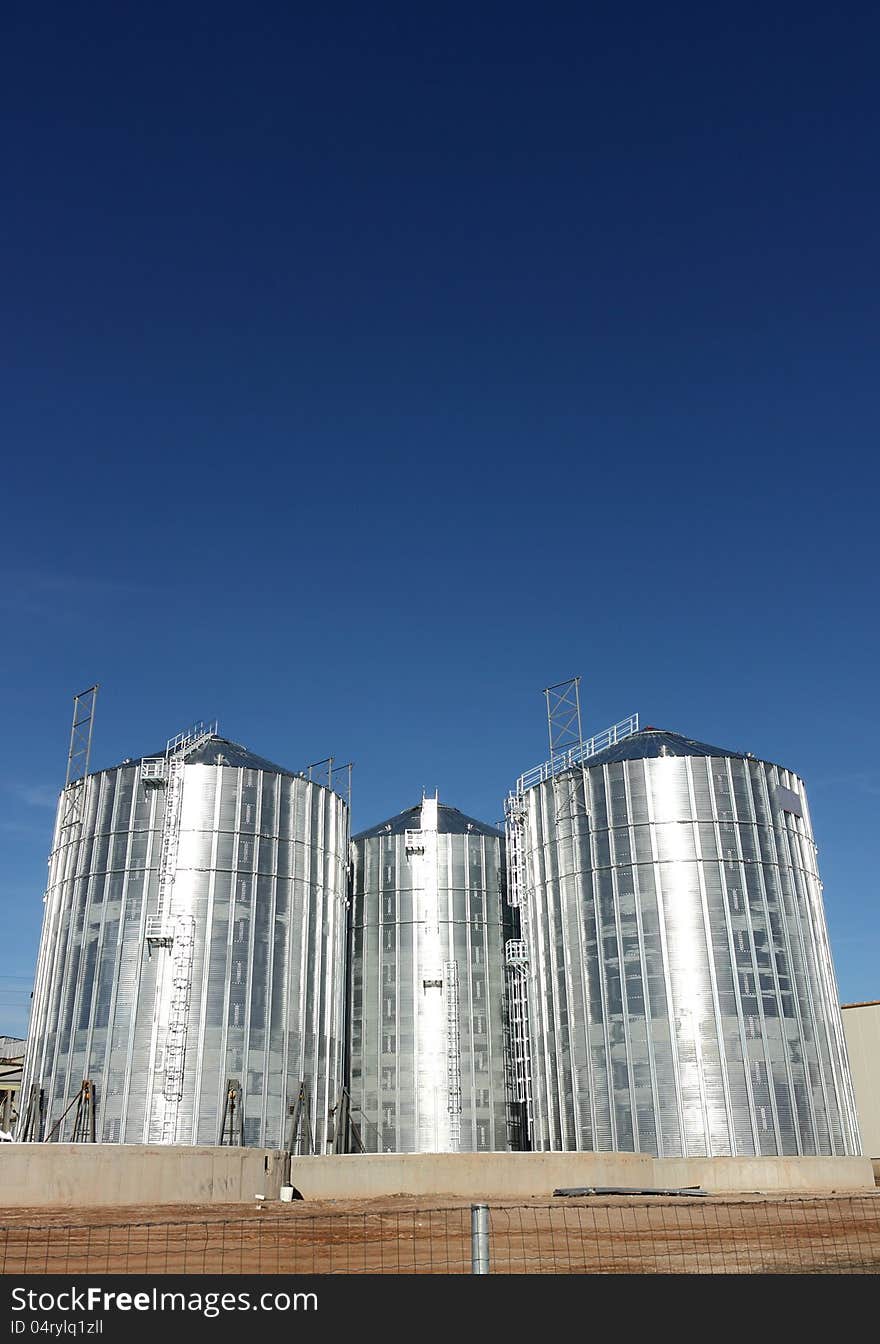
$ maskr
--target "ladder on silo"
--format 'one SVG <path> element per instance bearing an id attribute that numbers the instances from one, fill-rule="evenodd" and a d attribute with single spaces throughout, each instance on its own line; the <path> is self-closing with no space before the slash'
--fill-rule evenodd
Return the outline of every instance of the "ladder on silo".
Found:
<path id="1" fill-rule="evenodd" d="M 513 907 L 521 908 L 524 904 L 525 882 L 525 820 L 526 804 L 522 793 L 510 793 L 505 802 L 506 832 L 509 880 L 508 885 L 508 904 Z"/>
<path id="2" fill-rule="evenodd" d="M 511 1042 L 511 1079 L 513 1100 L 526 1105 L 528 1118 L 530 1122 L 532 1104 L 528 1009 L 528 973 L 529 965 L 525 940 L 511 939 L 506 942 L 505 953 L 510 1038 Z"/>
<path id="3" fill-rule="evenodd" d="M 462 1102 L 459 997 L 459 981 L 457 960 L 444 963 L 443 972 L 446 1000 L 447 1030 L 447 1082 L 450 1141 L 457 1150 L 460 1143 Z"/>
<path id="4" fill-rule="evenodd" d="M 162 1092 L 163 1103 L 160 1136 L 161 1143 L 173 1143 L 176 1137 L 179 1106 L 183 1090 L 185 1052 L 192 977 L 195 923 L 192 915 L 182 914 L 173 920 L 173 894 L 177 870 L 185 764 L 188 755 L 216 735 L 218 724 L 201 722 L 168 741 L 164 757 L 143 759 L 141 763 L 140 778 L 146 789 L 165 788 L 158 870 L 158 891 L 156 913 L 147 918 L 145 934 L 150 954 L 154 948 L 173 949 L 171 968 L 171 996 L 168 1011 L 168 1023 L 163 1053 L 164 1073 Z M 157 978 L 157 992 L 164 981 L 160 974 Z"/>
<path id="5" fill-rule="evenodd" d="M 163 1115 L 161 1143 L 175 1142 L 179 1104 L 183 1094 L 184 1064 L 191 990 L 194 949 L 195 921 L 191 914 L 177 918 L 173 936 L 172 991 L 164 1060 L 165 1066 L 163 1094 L 166 1103 Z"/>
<path id="6" fill-rule="evenodd" d="M 521 938 L 527 948 L 530 936 L 530 908 L 526 848 L 526 822 L 528 806 L 523 792 L 519 788 L 516 793 L 509 794 L 505 802 L 508 889 L 507 900 L 510 906 L 519 910 L 519 919 Z"/>
<path id="7" fill-rule="evenodd" d="M 176 875 L 184 775 L 183 771 L 187 755 L 215 735 L 218 724 L 200 723 L 168 740 L 164 757 L 144 759 L 141 763 L 140 778 L 146 789 L 164 787 L 165 791 L 158 871 L 158 893 L 156 913 L 146 920 L 146 940 L 151 951 L 156 947 L 171 948 L 174 936 L 170 918 L 173 888 Z"/>
<path id="8" fill-rule="evenodd" d="M 508 1072 L 511 1100 L 525 1107 L 526 1128 L 531 1132 L 533 1120 L 531 1067 L 528 1000 L 530 913 L 525 835 L 526 829 L 527 806 L 521 779 L 516 791 L 509 794 L 505 804 L 508 884 L 508 904 L 519 911 L 520 938 L 507 940 L 505 947 L 505 976 L 507 995 L 510 1049 L 508 1061 Z"/>
<path id="9" fill-rule="evenodd" d="M 156 914 L 147 920 L 146 935 L 148 947 L 172 947 L 173 933 L 166 913 L 170 910 L 172 892 L 176 875 L 183 783 L 183 772 L 184 760 L 180 757 L 171 757 L 166 761 L 163 781 L 165 788 L 162 831 L 158 869 L 158 894 Z"/>

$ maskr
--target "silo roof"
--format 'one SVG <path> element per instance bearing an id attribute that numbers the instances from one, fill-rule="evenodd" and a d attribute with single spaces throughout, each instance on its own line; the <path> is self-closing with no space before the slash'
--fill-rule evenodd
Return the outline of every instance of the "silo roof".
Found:
<path id="1" fill-rule="evenodd" d="M 669 756 L 726 757 L 746 759 L 747 753 L 729 750 L 698 741 L 670 731 L 647 727 L 586 759 L 582 764 L 587 768 L 614 762 Z"/>
<path id="2" fill-rule="evenodd" d="M 298 773 L 285 768 L 255 754 L 242 745 L 220 737 L 215 736 L 186 755 L 186 763 L 240 767 L 295 777 Z"/>
<path id="3" fill-rule="evenodd" d="M 503 839 L 503 832 L 488 824 L 469 817 L 453 807 L 438 802 L 438 818 L 437 831 L 441 834 L 480 834 Z M 422 806 L 420 803 L 391 818 L 353 836 L 354 840 L 366 839 L 384 834 L 399 835 L 408 830 L 420 830 Z"/>
<path id="4" fill-rule="evenodd" d="M 257 755 L 242 745 L 215 735 L 185 755 L 186 764 L 197 764 L 217 766 L 242 767 L 292 777 L 302 777 L 306 772 L 292 771 Z M 123 764 L 138 764 L 141 759 L 155 759 L 165 756 L 164 748 L 150 755 L 125 762 Z"/>

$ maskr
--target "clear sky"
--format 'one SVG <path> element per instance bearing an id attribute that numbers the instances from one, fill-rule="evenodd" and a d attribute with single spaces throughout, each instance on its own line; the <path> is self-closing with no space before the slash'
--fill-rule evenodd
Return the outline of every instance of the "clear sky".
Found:
<path id="1" fill-rule="evenodd" d="M 93 766 L 152 751 L 196 718 L 218 716 L 223 733 L 294 769 L 330 753 L 355 760 L 355 829 L 416 803 L 424 786 L 470 814 L 494 822 L 515 775 L 545 756 L 542 686 L 580 672 L 590 731 L 637 710 L 646 722 L 786 764 L 807 780 L 842 999 L 880 999 L 878 645 L 878 9 L 869 5 L 645 5 L 219 4 L 9 6 L 3 16 L 0 374 L 3 728 L 0 1031 L 24 1032 L 55 799 L 64 771 L 72 693 L 100 681 Z"/>

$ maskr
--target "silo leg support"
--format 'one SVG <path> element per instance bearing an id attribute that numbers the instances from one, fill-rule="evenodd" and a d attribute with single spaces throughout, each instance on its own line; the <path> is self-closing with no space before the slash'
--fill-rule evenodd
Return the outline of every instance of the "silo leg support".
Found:
<path id="1" fill-rule="evenodd" d="M 472 1274 L 490 1274 L 490 1248 L 489 1209 L 487 1204 L 472 1204 L 471 1209 L 471 1246 Z"/>

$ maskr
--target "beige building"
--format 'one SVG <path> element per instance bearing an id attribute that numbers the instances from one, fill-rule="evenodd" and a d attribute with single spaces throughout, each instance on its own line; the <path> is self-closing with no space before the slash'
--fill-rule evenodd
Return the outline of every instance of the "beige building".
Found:
<path id="1" fill-rule="evenodd" d="M 842 1005 L 842 1016 L 854 1090 L 864 1155 L 880 1160 L 880 1001 Z"/>
<path id="2" fill-rule="evenodd" d="M 21 1085 L 23 1058 L 26 1043 L 23 1039 L 0 1035 L 0 1130 L 6 1133 L 13 1131 L 18 1115 L 19 1094 Z"/>

